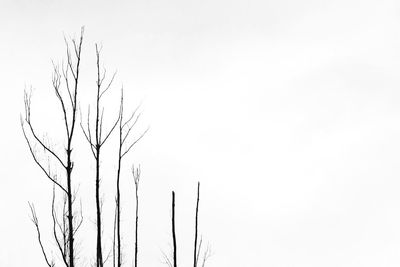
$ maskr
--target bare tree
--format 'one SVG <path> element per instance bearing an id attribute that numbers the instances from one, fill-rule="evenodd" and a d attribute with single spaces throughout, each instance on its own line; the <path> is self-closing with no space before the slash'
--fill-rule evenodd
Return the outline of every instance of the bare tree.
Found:
<path id="1" fill-rule="evenodd" d="M 200 181 L 197 184 L 197 194 L 195 214 L 195 231 L 193 257 L 193 267 L 200 266 L 204 267 L 206 262 L 211 255 L 211 250 L 209 244 L 203 252 L 202 259 L 200 259 L 201 255 L 203 239 L 202 236 L 198 242 L 198 220 L 200 196 Z M 164 261 L 162 262 L 170 267 L 177 267 L 177 248 L 176 239 L 175 216 L 175 193 L 176 192 L 172 191 L 172 237 L 173 243 L 172 252 L 172 256 L 169 256 L 162 251 Z"/>
<path id="2" fill-rule="evenodd" d="M 101 71 L 100 62 L 100 51 L 98 45 L 95 45 L 96 53 L 96 65 L 97 69 L 96 92 L 95 116 L 94 121 L 95 127 L 94 132 L 94 136 L 92 136 L 92 131 L 90 125 L 90 107 L 88 108 L 87 121 L 87 128 L 85 129 L 81 122 L 81 127 L 86 139 L 90 146 L 91 151 L 95 159 L 96 164 L 95 185 L 96 215 L 96 228 L 97 232 L 96 239 L 96 266 L 101 267 L 104 265 L 102 248 L 102 224 L 100 190 L 100 165 L 101 149 L 106 142 L 117 125 L 119 120 L 119 117 L 103 137 L 103 127 L 104 107 L 101 106 L 101 98 L 110 88 L 114 80 L 116 73 L 114 73 L 108 83 L 104 86 L 104 82 L 106 77 L 106 70 Z"/>
<path id="3" fill-rule="evenodd" d="M 24 136 L 34 161 L 44 173 L 46 177 L 64 193 L 66 197 L 67 211 L 67 230 L 68 236 L 65 247 L 68 248 L 68 267 L 74 267 L 74 237 L 75 233 L 74 226 L 74 219 L 73 200 L 74 196 L 72 182 L 73 161 L 72 160 L 72 144 L 76 121 L 78 89 L 82 46 L 84 29 L 82 27 L 80 38 L 71 40 L 71 45 L 65 38 L 67 57 L 67 64 L 62 66 L 62 71 L 60 72 L 59 67 L 53 64 L 54 70 L 52 80 L 53 89 L 59 102 L 63 117 L 63 122 L 65 126 L 66 139 L 64 161 L 58 152 L 57 152 L 41 138 L 35 129 L 31 117 L 31 93 L 24 92 L 25 113 L 25 117 L 21 119 L 21 125 Z M 51 157 L 57 161 L 60 166 L 64 169 L 66 178 L 64 183 L 60 183 L 50 170 L 45 168 L 44 164 L 40 159 L 35 147 L 36 145 L 42 148 L 47 157 Z M 62 81 L 66 90 L 61 90 Z M 27 128 L 32 137 L 28 137 Z M 72 53 L 70 48 L 72 45 Z M 32 213 L 35 210 L 31 209 Z"/>
<path id="4" fill-rule="evenodd" d="M 176 192 L 172 191 L 172 228 L 173 250 L 173 267 L 177 267 L 177 248 L 176 239 L 175 222 L 175 193 Z"/>
<path id="5" fill-rule="evenodd" d="M 121 231 L 121 202 L 120 183 L 122 163 L 123 158 L 129 153 L 136 143 L 137 143 L 142 139 L 149 129 L 148 127 L 140 136 L 130 141 L 128 137 L 132 134 L 132 130 L 138 121 L 141 116 L 141 113 L 138 113 L 139 105 L 125 121 L 124 116 L 124 96 L 123 89 L 121 89 L 120 111 L 119 116 L 119 132 L 118 163 L 117 171 L 116 190 L 116 242 L 117 250 L 116 254 L 117 260 L 117 266 L 120 267 L 122 264 Z M 138 168 L 136 175 L 140 176 L 140 171 Z M 137 264 L 136 258 L 137 254 L 135 252 L 135 263 Z"/>
<path id="6" fill-rule="evenodd" d="M 138 223 L 139 213 L 138 215 L 139 209 L 139 200 L 138 191 L 139 187 L 140 177 L 141 172 L 140 167 L 135 169 L 133 165 L 132 167 L 132 172 L 134 180 L 135 186 L 135 198 L 136 202 L 135 209 L 135 241 L 134 258 L 134 267 L 137 267 L 138 257 Z"/>
<path id="7" fill-rule="evenodd" d="M 65 150 L 58 151 L 52 147 L 47 139 L 41 138 L 39 133 L 35 129 L 31 115 L 32 109 L 31 93 L 25 92 L 24 96 L 25 112 L 23 117 L 21 114 L 21 125 L 23 133 L 33 160 L 51 182 L 53 186 L 51 206 L 52 229 L 52 237 L 55 242 L 55 247 L 60 256 L 59 260 L 67 267 L 77 266 L 76 257 L 75 235 L 82 225 L 83 220 L 82 203 L 80 209 L 74 208 L 77 197 L 77 192 L 73 186 L 72 174 L 74 163 L 72 159 L 73 143 L 73 138 L 75 130 L 78 99 L 78 90 L 82 45 L 84 32 L 82 27 L 80 39 L 72 39 L 69 43 L 65 38 L 67 55 L 66 65 L 61 64 L 61 69 L 53 62 L 52 86 L 60 106 L 65 134 Z M 113 266 L 122 267 L 121 195 L 120 184 L 123 159 L 142 138 L 147 133 L 148 128 L 135 138 L 130 138 L 133 129 L 142 114 L 138 113 L 139 105 L 125 120 L 124 113 L 124 94 L 122 89 L 118 116 L 109 129 L 105 132 L 103 122 L 105 108 L 102 104 L 102 97 L 110 89 L 115 77 L 115 72 L 106 83 L 106 69 L 102 70 L 100 64 L 100 50 L 97 44 L 95 47 L 97 75 L 96 86 L 95 113 L 92 119 L 88 106 L 87 122 L 85 126 L 80 122 L 81 127 L 96 163 L 95 174 L 96 226 L 96 267 L 103 267 L 108 258 L 112 255 L 113 259 Z M 103 256 L 102 235 L 102 201 L 100 197 L 101 167 L 102 147 L 109 139 L 115 128 L 118 128 L 118 162 L 116 182 L 116 189 L 113 240 L 113 246 L 108 255 Z M 198 225 L 200 194 L 200 182 L 197 186 L 197 198 L 195 214 L 195 230 L 193 260 L 193 267 L 204 266 L 211 253 L 209 247 L 202 251 L 203 238 L 198 241 Z M 140 168 L 132 167 L 132 171 L 135 188 L 135 224 L 134 247 L 134 266 L 138 267 L 138 255 L 139 243 L 138 239 L 139 219 L 139 185 L 141 172 Z M 45 262 L 48 267 L 56 266 L 55 258 L 49 257 L 41 236 L 39 222 L 34 206 L 30 203 L 31 218 L 37 233 L 37 237 Z M 175 220 L 175 192 L 172 190 L 172 237 L 173 245 L 171 258 L 164 255 L 166 263 L 172 267 L 177 267 L 177 246 Z M 59 179 L 57 173 L 60 169 L 64 172 L 63 178 Z M 62 198 L 62 206 L 55 206 L 58 198 Z M 47 166 L 42 157 L 48 158 Z M 201 261 L 201 253 L 204 253 Z"/>
<path id="8" fill-rule="evenodd" d="M 197 198 L 196 202 L 195 221 L 195 227 L 194 256 L 193 265 L 196 267 L 200 266 L 200 254 L 202 249 L 202 245 L 203 239 L 201 236 L 199 243 L 197 240 L 198 240 L 198 217 L 199 211 L 200 191 L 200 182 L 198 182 L 197 187 Z M 207 246 L 203 253 L 201 266 L 204 267 L 206 262 L 211 255 L 211 250 L 209 245 L 207 245 Z"/>
<path id="9" fill-rule="evenodd" d="M 195 230 L 194 247 L 194 255 L 193 266 L 196 267 L 197 265 L 197 258 L 198 260 L 197 253 L 197 247 L 198 229 L 198 216 L 199 200 L 200 186 L 200 182 L 198 182 L 197 191 L 196 211 L 195 216 Z"/>

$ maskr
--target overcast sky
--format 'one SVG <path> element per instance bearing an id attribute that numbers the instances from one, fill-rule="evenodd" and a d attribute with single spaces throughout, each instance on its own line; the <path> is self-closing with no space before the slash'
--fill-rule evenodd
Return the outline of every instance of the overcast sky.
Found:
<path id="1" fill-rule="evenodd" d="M 150 125 L 151 130 L 124 164 L 123 225 L 127 267 L 131 264 L 133 200 L 133 182 L 128 170 L 133 162 L 142 166 L 141 198 L 140 263 L 144 266 L 162 266 L 162 251 L 169 253 L 170 233 L 170 192 L 175 189 L 177 196 L 177 222 L 180 266 L 190 266 L 196 182 L 201 180 L 200 231 L 214 252 L 207 266 L 260 267 L 297 267 L 346 266 L 357 267 L 400 266 L 400 5 L 398 1 L 290 1 L 232 1 L 224 0 L 186 1 L 138 0 L 122 1 L 0 0 L 0 54 L 1 92 L 0 103 L 1 133 L 0 203 L 1 221 L 0 267 L 43 266 L 44 262 L 37 243 L 35 230 L 29 219 L 28 201 L 35 202 L 44 234 L 47 251 L 52 248 L 51 232 L 46 232 L 50 219 L 51 186 L 31 159 L 19 123 L 19 115 L 23 110 L 23 89 L 32 85 L 35 114 L 32 115 L 42 134 L 47 132 L 55 143 L 63 137 L 56 134 L 61 116 L 52 105 L 56 100 L 51 89 L 51 59 L 61 63 L 65 53 L 64 37 L 78 37 L 81 25 L 86 26 L 82 62 L 82 106 L 95 89 L 95 42 L 102 43 L 105 68 L 118 73 L 106 104 L 110 122 L 117 109 L 119 89 L 124 86 L 130 110 L 141 102 L 143 114 L 138 131 Z M 93 205 L 94 163 L 79 131 L 75 156 L 77 177 L 85 212 L 85 230 L 81 234 L 83 267 L 94 260 L 94 212 Z M 105 166 L 102 188 L 106 207 L 113 205 L 116 155 L 111 150 L 103 159 Z M 111 234 L 106 232 L 105 239 L 109 250 Z M 113 218 L 106 218 L 105 228 L 109 229 Z"/>

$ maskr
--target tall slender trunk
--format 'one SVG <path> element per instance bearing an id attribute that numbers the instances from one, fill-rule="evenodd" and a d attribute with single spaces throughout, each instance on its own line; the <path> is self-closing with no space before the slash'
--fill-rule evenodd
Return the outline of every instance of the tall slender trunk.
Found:
<path id="1" fill-rule="evenodd" d="M 69 248 L 69 267 L 74 267 L 74 236 L 73 213 L 73 199 L 72 178 L 71 176 L 73 167 L 73 163 L 71 159 L 72 149 L 72 141 L 74 134 L 76 120 L 77 104 L 78 84 L 80 71 L 81 49 L 82 45 L 83 35 L 84 28 L 82 26 L 80 41 L 78 47 L 74 42 L 74 47 L 77 52 L 76 72 L 74 79 L 75 83 L 74 86 L 72 106 L 72 115 L 70 132 L 68 132 L 68 126 L 67 127 L 67 134 L 68 138 L 67 145 L 67 164 L 66 168 L 67 176 L 67 187 L 68 217 L 68 224 L 69 230 L 68 234 Z M 68 125 L 67 120 L 65 116 L 65 121 L 66 125 Z"/>
<path id="2" fill-rule="evenodd" d="M 113 247 L 112 251 L 113 259 L 113 267 L 115 267 L 115 245 L 116 233 L 116 229 L 117 211 L 115 207 L 114 216 L 113 233 Z"/>
<path id="3" fill-rule="evenodd" d="M 198 230 L 198 216 L 199 200 L 200 186 L 200 182 L 198 182 L 197 191 L 197 199 L 196 206 L 195 223 L 195 232 L 194 249 L 194 257 L 193 266 L 196 267 L 197 267 L 197 248 Z"/>
<path id="4" fill-rule="evenodd" d="M 122 143 L 122 133 L 120 130 L 120 136 L 119 157 L 118 163 L 117 178 L 117 188 L 116 205 L 117 219 L 116 219 L 117 239 L 117 267 L 120 267 L 122 263 L 121 260 L 121 242 L 120 227 L 120 223 L 121 219 L 120 218 L 121 214 L 120 201 L 120 177 L 121 163 L 122 157 L 121 159 Z"/>
<path id="5" fill-rule="evenodd" d="M 101 140 L 101 136 L 100 113 L 100 89 L 101 85 L 100 70 L 100 58 L 98 48 L 96 43 L 97 67 L 97 87 L 96 110 L 96 122 L 95 127 L 96 147 L 95 145 L 96 151 L 96 180 L 95 184 L 96 194 L 96 206 L 97 228 L 97 267 L 103 267 L 102 246 L 101 220 L 101 214 L 100 191 L 100 160 Z"/>
<path id="6" fill-rule="evenodd" d="M 175 193 L 176 192 L 172 191 L 172 228 L 173 246 L 173 267 L 177 267 L 177 248 L 176 241 L 175 224 Z"/>
<path id="7" fill-rule="evenodd" d="M 138 190 L 138 183 L 135 183 L 136 187 L 135 189 L 136 197 L 136 207 L 135 218 L 136 216 L 135 225 L 135 262 L 134 267 L 137 267 L 138 249 L 138 213 L 139 207 Z"/>
<path id="8" fill-rule="evenodd" d="M 103 265 L 102 249 L 101 238 L 101 213 L 100 192 L 100 179 L 99 174 L 100 164 L 99 160 L 100 154 L 100 150 L 101 149 L 97 148 L 96 171 L 96 179 L 95 183 L 96 197 L 96 206 L 97 236 L 97 262 L 96 266 L 98 267 L 102 267 Z"/>
<path id="9" fill-rule="evenodd" d="M 52 213 L 54 225 L 54 237 L 60 251 L 63 260 L 66 266 L 71 267 L 75 267 L 74 238 L 75 232 L 79 227 L 80 223 L 74 226 L 74 212 L 73 210 L 74 194 L 72 182 L 72 172 L 73 168 L 72 155 L 72 142 L 76 121 L 77 103 L 78 85 L 80 70 L 81 51 L 83 38 L 84 29 L 82 26 L 79 42 L 74 39 L 71 40 L 73 47 L 73 54 L 77 61 L 74 64 L 71 54 L 70 45 L 66 39 L 67 57 L 67 63 L 61 74 L 58 66 L 54 65 L 53 86 L 56 95 L 60 103 L 64 121 L 67 140 L 65 152 L 67 163 L 63 160 L 37 136 L 31 122 L 31 103 L 30 96 L 25 93 L 24 97 L 25 107 L 25 121 L 28 125 L 33 137 L 47 153 L 57 159 L 66 172 L 66 185 L 60 184 L 50 170 L 50 165 L 48 172 L 37 158 L 36 154 L 25 132 L 22 117 L 21 120 L 23 133 L 35 162 L 44 172 L 48 178 L 64 192 L 66 198 L 64 207 L 67 207 L 66 215 L 63 209 L 62 226 L 59 223 L 63 244 L 61 245 L 56 233 L 55 224 L 55 216 L 54 205 L 52 205 Z M 67 100 L 60 92 L 61 80 L 61 76 L 63 76 L 69 99 Z M 37 219 L 34 213 L 34 224 L 37 225 Z M 73 75 L 73 80 L 70 79 L 68 75 Z M 67 108 L 67 103 L 70 103 L 71 107 Z M 72 80 L 74 83 L 72 91 Z M 54 264 L 50 264 L 46 260 L 49 266 Z M 39 243 L 41 242 L 39 235 Z"/>
<path id="10" fill-rule="evenodd" d="M 74 237 L 73 216 L 73 209 L 72 204 L 73 206 L 72 191 L 71 176 L 72 168 L 71 155 L 71 151 L 70 144 L 68 144 L 67 155 L 67 166 L 66 170 L 67 174 L 67 188 L 68 216 L 67 214 L 68 222 L 68 236 L 69 258 L 69 267 L 74 267 Z"/>

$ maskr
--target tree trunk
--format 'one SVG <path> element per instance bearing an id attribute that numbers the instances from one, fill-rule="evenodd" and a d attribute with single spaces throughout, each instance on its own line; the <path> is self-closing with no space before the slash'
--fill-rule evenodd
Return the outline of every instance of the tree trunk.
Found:
<path id="1" fill-rule="evenodd" d="M 120 225 L 120 215 L 121 211 L 120 206 L 120 179 L 121 159 L 121 151 L 122 147 L 120 144 L 119 149 L 119 157 L 117 175 L 117 187 L 116 206 L 117 218 L 116 222 L 117 236 L 117 267 L 121 267 L 121 244 Z M 120 133 L 120 141 L 121 139 L 121 131 Z"/>
<path id="2" fill-rule="evenodd" d="M 176 241 L 175 224 L 175 193 L 176 192 L 172 191 L 172 228 L 173 246 L 173 267 L 177 267 L 177 250 Z"/>
<path id="3" fill-rule="evenodd" d="M 198 181 L 197 192 L 197 199 L 196 206 L 195 223 L 195 232 L 194 249 L 194 257 L 193 266 L 196 267 L 197 267 L 197 248 L 198 230 L 198 217 L 199 199 L 200 188 L 200 184 Z"/>
<path id="4" fill-rule="evenodd" d="M 139 184 L 135 183 L 136 187 L 135 189 L 136 195 L 136 210 L 135 231 L 135 263 L 134 267 L 137 267 L 137 263 L 138 247 L 138 212 L 139 208 L 138 191 L 138 185 Z"/>
<path id="5" fill-rule="evenodd" d="M 71 174 L 72 170 L 71 155 L 71 150 L 68 146 L 67 155 L 67 166 L 66 170 L 67 174 L 67 187 L 68 195 L 67 193 L 68 211 L 68 216 L 67 214 L 68 220 L 68 237 L 69 257 L 69 267 L 74 267 L 74 237 L 73 216 L 73 212 L 72 201 L 73 203 L 72 195 Z"/>
<path id="6" fill-rule="evenodd" d="M 100 189 L 99 191 L 100 183 L 99 171 L 100 169 L 100 150 L 101 149 L 97 148 L 96 169 L 96 180 L 95 184 L 96 194 L 96 216 L 97 226 L 96 224 L 97 230 L 97 262 L 97 267 L 102 267 L 103 265 L 102 251 L 101 236 L 101 212 L 100 193 Z"/>

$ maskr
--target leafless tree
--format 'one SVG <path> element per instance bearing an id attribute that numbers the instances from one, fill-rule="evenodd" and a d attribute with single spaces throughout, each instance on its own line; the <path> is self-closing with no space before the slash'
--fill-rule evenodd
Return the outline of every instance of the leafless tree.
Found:
<path id="1" fill-rule="evenodd" d="M 203 252 L 203 255 L 201 255 L 203 239 L 202 236 L 198 242 L 198 225 L 200 194 L 200 181 L 197 184 L 197 194 L 195 214 L 195 231 L 194 244 L 193 265 L 194 267 L 199 266 L 204 267 L 206 262 L 211 255 L 211 250 L 209 244 Z M 172 254 L 173 255 L 169 256 L 162 251 L 163 259 L 165 260 L 162 262 L 170 267 L 177 267 L 177 247 L 176 240 L 175 217 L 175 193 L 176 192 L 172 191 L 172 239 L 173 241 Z"/>
<path id="2" fill-rule="evenodd" d="M 177 267 L 177 246 L 176 239 L 175 222 L 175 193 L 176 192 L 172 191 L 172 228 L 173 250 L 173 267 Z"/>
<path id="3" fill-rule="evenodd" d="M 82 27 L 79 40 L 72 39 L 70 43 L 65 39 L 66 44 L 67 62 L 65 66 L 63 64 L 61 72 L 58 66 L 53 64 L 54 70 L 52 79 L 52 83 L 55 94 L 59 102 L 63 117 L 63 122 L 65 126 L 66 141 L 64 159 L 63 159 L 59 152 L 55 151 L 46 141 L 41 138 L 33 125 L 31 114 L 31 93 L 25 92 L 24 96 L 25 110 L 25 114 L 24 119 L 21 115 L 21 125 L 24 136 L 34 161 L 44 173 L 46 177 L 64 193 L 66 197 L 67 211 L 67 239 L 65 246 L 68 250 L 65 254 L 69 259 L 64 263 L 69 267 L 74 267 L 75 254 L 74 247 L 74 239 L 75 231 L 73 203 L 74 194 L 72 182 L 73 161 L 72 160 L 72 149 L 73 139 L 76 121 L 78 89 L 83 35 L 84 31 Z M 43 162 L 40 158 L 36 146 L 39 146 L 44 152 L 46 156 L 51 157 L 57 161 L 60 166 L 64 169 L 66 178 L 63 183 L 58 181 L 55 175 L 51 173 L 50 168 L 46 168 Z M 38 222 L 33 206 L 31 207 L 33 222 Z M 63 84 L 66 90 L 62 90 L 61 85 Z"/>
<path id="4" fill-rule="evenodd" d="M 203 238 L 201 237 L 199 243 L 198 240 L 198 221 L 200 194 L 200 182 L 198 182 L 197 187 L 197 198 L 196 202 L 195 221 L 195 227 L 194 256 L 193 265 L 196 267 L 200 266 L 200 255 L 202 247 Z M 207 246 L 203 253 L 201 266 L 204 267 L 206 262 L 211 255 L 211 250 L 209 245 L 207 245 Z"/>
<path id="5" fill-rule="evenodd" d="M 77 192 L 74 188 L 72 174 L 74 163 L 72 159 L 73 144 L 78 106 L 78 90 L 83 34 L 82 27 L 80 38 L 69 41 L 65 40 L 67 49 L 67 57 L 66 64 L 59 65 L 53 64 L 52 86 L 60 106 L 62 121 L 65 127 L 65 150 L 58 151 L 52 147 L 47 139 L 41 138 L 35 127 L 31 116 L 32 108 L 31 93 L 25 91 L 24 98 L 25 109 L 24 116 L 21 115 L 21 125 L 23 133 L 33 160 L 51 182 L 53 186 L 51 206 L 52 229 L 52 237 L 55 242 L 55 247 L 64 266 L 69 267 L 77 266 L 76 255 L 75 237 L 83 222 L 82 204 L 76 209 Z M 124 115 L 124 93 L 122 89 L 118 116 L 106 132 L 103 125 L 105 109 L 102 103 L 102 98 L 112 85 L 115 77 L 115 73 L 107 79 L 106 70 L 101 68 L 99 46 L 95 45 L 97 74 L 96 85 L 95 111 L 92 118 L 89 105 L 87 116 L 87 122 L 84 126 L 81 120 L 80 125 L 95 160 L 96 240 L 96 267 L 103 267 L 108 258 L 112 255 L 114 267 L 122 267 L 121 195 L 120 184 L 123 159 L 142 138 L 147 133 L 148 128 L 135 138 L 130 138 L 133 134 L 133 129 L 141 116 L 137 107 L 126 119 Z M 102 201 L 100 197 L 101 165 L 102 148 L 116 128 L 118 128 L 118 155 L 113 240 L 113 246 L 108 255 L 103 256 L 102 235 Z M 209 247 L 202 251 L 203 238 L 198 241 L 198 225 L 200 194 L 200 182 L 197 186 L 197 197 L 195 215 L 195 230 L 193 260 L 193 267 L 204 267 L 206 261 L 211 254 Z M 138 239 L 139 219 L 139 185 L 141 172 L 140 168 L 132 167 L 132 171 L 135 188 L 135 224 L 134 247 L 134 266 L 138 267 L 138 257 L 139 243 Z M 52 267 L 57 266 L 54 258 L 50 257 L 42 238 L 37 215 L 33 204 L 29 204 L 31 213 L 31 218 L 37 233 L 37 239 L 47 266 Z M 170 267 L 177 267 L 177 246 L 175 220 L 175 192 L 172 191 L 172 255 L 168 258 L 164 253 L 165 261 Z M 62 199 L 62 206 L 56 206 L 56 199 Z M 57 174 L 60 169 L 64 172 L 60 180 Z M 43 160 L 43 156 L 48 159 L 47 163 Z M 56 161 L 57 166 L 51 164 Z"/>
<path id="6" fill-rule="evenodd" d="M 139 213 L 138 215 L 139 209 L 139 198 L 138 194 L 140 178 L 141 171 L 140 169 L 140 165 L 136 170 L 134 166 L 132 166 L 132 172 L 135 185 L 135 198 L 136 202 L 135 209 L 135 237 L 134 262 L 134 267 L 137 267 L 138 257 L 138 223 Z"/>
<path id="7" fill-rule="evenodd" d="M 197 265 L 197 259 L 198 261 L 197 252 L 197 247 L 198 229 L 198 217 L 199 199 L 200 188 L 200 184 L 198 181 L 197 192 L 196 210 L 195 217 L 195 230 L 194 247 L 194 255 L 193 266 L 196 267 Z"/>
<path id="8" fill-rule="evenodd" d="M 96 214 L 96 228 L 97 232 L 96 239 L 96 267 L 103 267 L 104 264 L 102 248 L 102 224 L 100 190 L 100 165 L 101 149 L 106 142 L 117 125 L 119 120 L 119 117 L 103 137 L 103 128 L 104 107 L 101 106 L 101 98 L 110 88 L 114 80 L 116 73 L 114 73 L 108 83 L 104 84 L 106 77 L 106 70 L 101 71 L 100 60 L 100 51 L 97 43 L 95 47 L 96 53 L 96 65 L 97 69 L 96 92 L 94 127 L 94 136 L 92 135 L 92 131 L 90 123 L 90 106 L 88 109 L 86 130 L 81 122 L 81 127 L 86 139 L 88 142 L 96 163 L 95 186 Z"/>
<path id="9" fill-rule="evenodd" d="M 141 116 L 141 113 L 138 113 L 139 105 L 125 121 L 124 116 L 124 92 L 122 88 L 121 90 L 120 110 L 119 117 L 119 131 L 118 164 L 117 170 L 116 191 L 116 244 L 117 248 L 116 255 L 117 260 L 116 261 L 118 267 L 122 266 L 121 229 L 121 200 L 120 185 L 122 162 L 123 158 L 129 153 L 136 143 L 140 141 L 144 136 L 147 132 L 149 128 L 144 131 L 136 138 L 131 141 L 130 142 L 129 138 L 132 133 L 132 130 L 138 121 Z M 138 169 L 136 175 L 138 180 L 140 175 L 140 170 Z M 136 258 L 138 253 L 135 253 L 135 264 L 137 264 Z M 136 185 L 136 179 L 135 182 Z"/>

